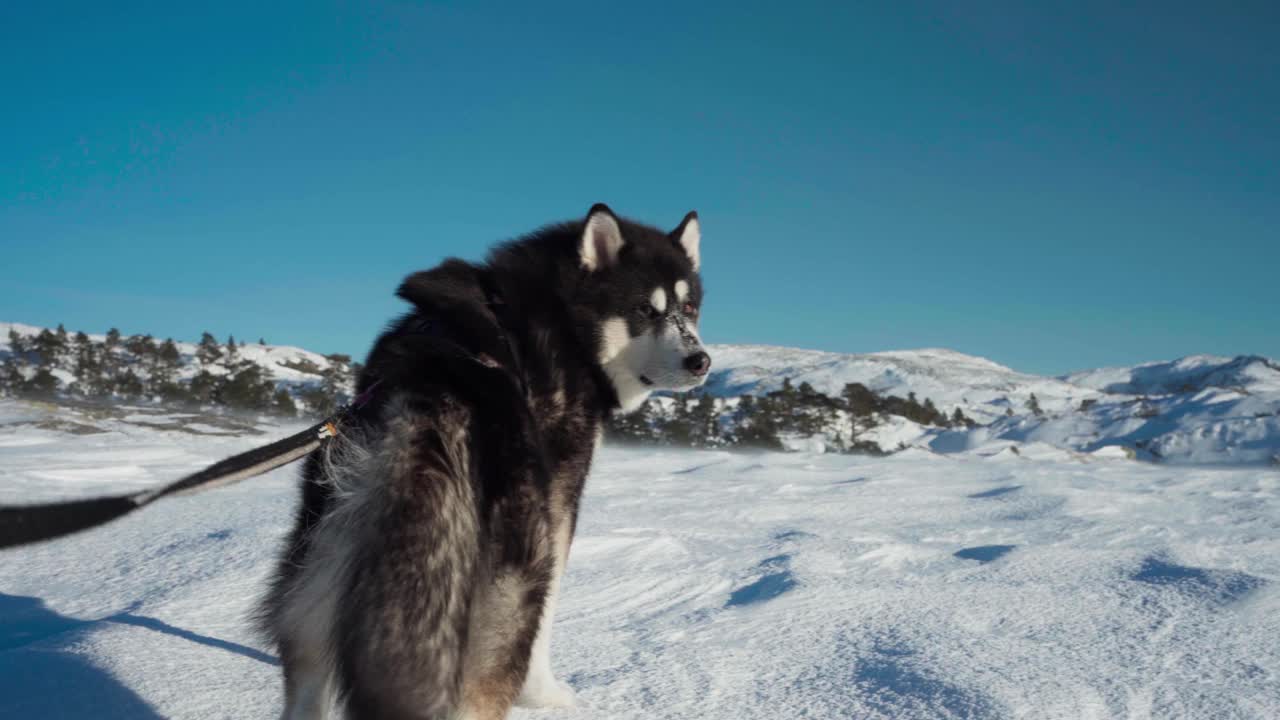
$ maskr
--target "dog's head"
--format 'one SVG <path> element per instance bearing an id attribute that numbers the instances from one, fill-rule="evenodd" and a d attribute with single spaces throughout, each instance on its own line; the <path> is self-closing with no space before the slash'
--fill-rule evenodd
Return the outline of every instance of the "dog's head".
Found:
<path id="1" fill-rule="evenodd" d="M 700 226 L 696 212 L 691 212 L 669 233 L 618 218 L 606 205 L 594 205 L 581 225 L 578 258 L 595 323 L 597 360 L 613 385 L 624 412 L 637 408 L 653 390 L 687 391 L 704 383 L 712 361 L 698 336 L 698 324 L 703 294 L 700 276 Z"/>

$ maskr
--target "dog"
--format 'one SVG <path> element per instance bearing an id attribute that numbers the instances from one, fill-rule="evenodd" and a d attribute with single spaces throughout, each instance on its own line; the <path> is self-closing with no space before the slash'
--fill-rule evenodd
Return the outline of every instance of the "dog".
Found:
<path id="1" fill-rule="evenodd" d="M 500 720 L 517 704 L 528 707 L 571 706 L 572 691 L 554 677 L 550 660 L 552 619 L 586 479 L 609 415 L 638 408 L 654 390 L 687 391 L 704 383 L 712 362 L 697 333 L 703 293 L 700 275 L 700 223 L 692 211 L 670 233 L 620 217 L 601 203 L 579 221 L 552 225 L 495 248 L 481 265 L 454 259 L 408 277 L 396 293 L 413 307 L 377 338 L 355 388 L 366 399 L 323 452 L 310 455 L 302 470 L 300 510 L 258 615 L 260 627 L 277 648 L 283 667 L 286 720 L 340 717 L 362 720 Z"/>

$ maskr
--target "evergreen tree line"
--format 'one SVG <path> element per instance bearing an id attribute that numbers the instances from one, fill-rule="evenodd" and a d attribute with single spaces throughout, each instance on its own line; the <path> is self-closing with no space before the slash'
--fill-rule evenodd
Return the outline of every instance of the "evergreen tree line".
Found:
<path id="1" fill-rule="evenodd" d="M 921 424 L 942 427 L 972 427 L 977 424 L 958 407 L 949 415 L 939 410 L 930 398 L 920 401 L 913 392 L 905 398 L 879 395 L 860 383 L 847 383 L 839 397 L 832 397 L 816 390 L 806 381 L 795 387 L 788 377 L 780 389 L 759 396 L 745 395 L 730 399 L 717 399 L 705 394 L 676 395 L 669 399 L 649 399 L 635 412 L 614 418 L 606 430 L 614 440 L 684 447 L 732 447 L 782 449 L 783 435 L 802 437 L 826 435 L 837 451 L 882 454 L 882 450 L 874 441 L 858 439 L 858 433 L 874 428 L 885 415 L 897 415 Z"/>
<path id="2" fill-rule="evenodd" d="M 192 360 L 186 362 L 172 338 L 159 341 L 149 335 L 122 336 L 117 328 L 110 329 L 102 341 L 95 341 L 81 331 L 71 336 L 60 323 L 56 330 L 44 329 L 32 338 L 10 329 L 8 336 L 10 351 L 0 365 L 0 395 L 41 399 L 68 398 L 107 401 L 152 402 L 183 409 L 216 408 L 261 412 L 289 417 L 302 414 L 320 416 L 331 414 L 347 397 L 347 389 L 361 367 L 347 355 L 332 354 L 327 368 L 310 363 L 302 371 L 317 375 L 317 382 L 292 393 L 284 387 L 278 387 L 262 366 L 243 357 L 244 344 L 230 337 L 222 344 L 210 332 L 203 333 Z M 194 366 L 196 372 L 184 381 L 178 377 L 185 366 Z"/>

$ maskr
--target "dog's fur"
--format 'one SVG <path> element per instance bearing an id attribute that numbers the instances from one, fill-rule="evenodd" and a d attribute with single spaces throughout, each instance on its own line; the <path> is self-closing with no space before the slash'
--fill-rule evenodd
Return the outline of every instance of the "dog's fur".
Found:
<path id="1" fill-rule="evenodd" d="M 549 653 L 552 615 L 591 459 L 609 413 L 636 408 L 652 390 L 687 390 L 703 382 L 710 362 L 695 331 L 703 292 L 698 272 L 701 227 L 692 212 L 670 233 L 616 217 L 606 206 L 596 205 L 582 221 L 551 226 L 499 247 L 480 266 L 455 259 L 407 278 L 397 293 L 414 306 L 376 341 L 356 389 L 373 395 L 323 453 L 311 456 L 304 466 L 301 509 L 261 612 L 261 625 L 278 647 L 284 670 L 285 719 L 322 718 L 335 711 L 357 719 L 496 720 L 505 717 L 513 703 L 538 707 L 570 705 L 573 694 L 552 675 Z"/>

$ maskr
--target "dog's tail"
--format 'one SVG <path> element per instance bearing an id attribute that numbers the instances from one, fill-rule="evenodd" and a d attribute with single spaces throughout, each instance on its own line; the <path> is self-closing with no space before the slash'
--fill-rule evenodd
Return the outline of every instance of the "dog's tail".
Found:
<path id="1" fill-rule="evenodd" d="M 451 407 L 435 408 L 429 413 L 400 412 L 389 428 L 386 480 L 367 501 L 362 547 L 354 561 L 338 612 L 335 643 L 338 679 L 351 717 L 448 719 L 459 705 L 473 586 L 480 552 L 478 519 L 467 444 L 468 412 L 447 402 Z"/>

